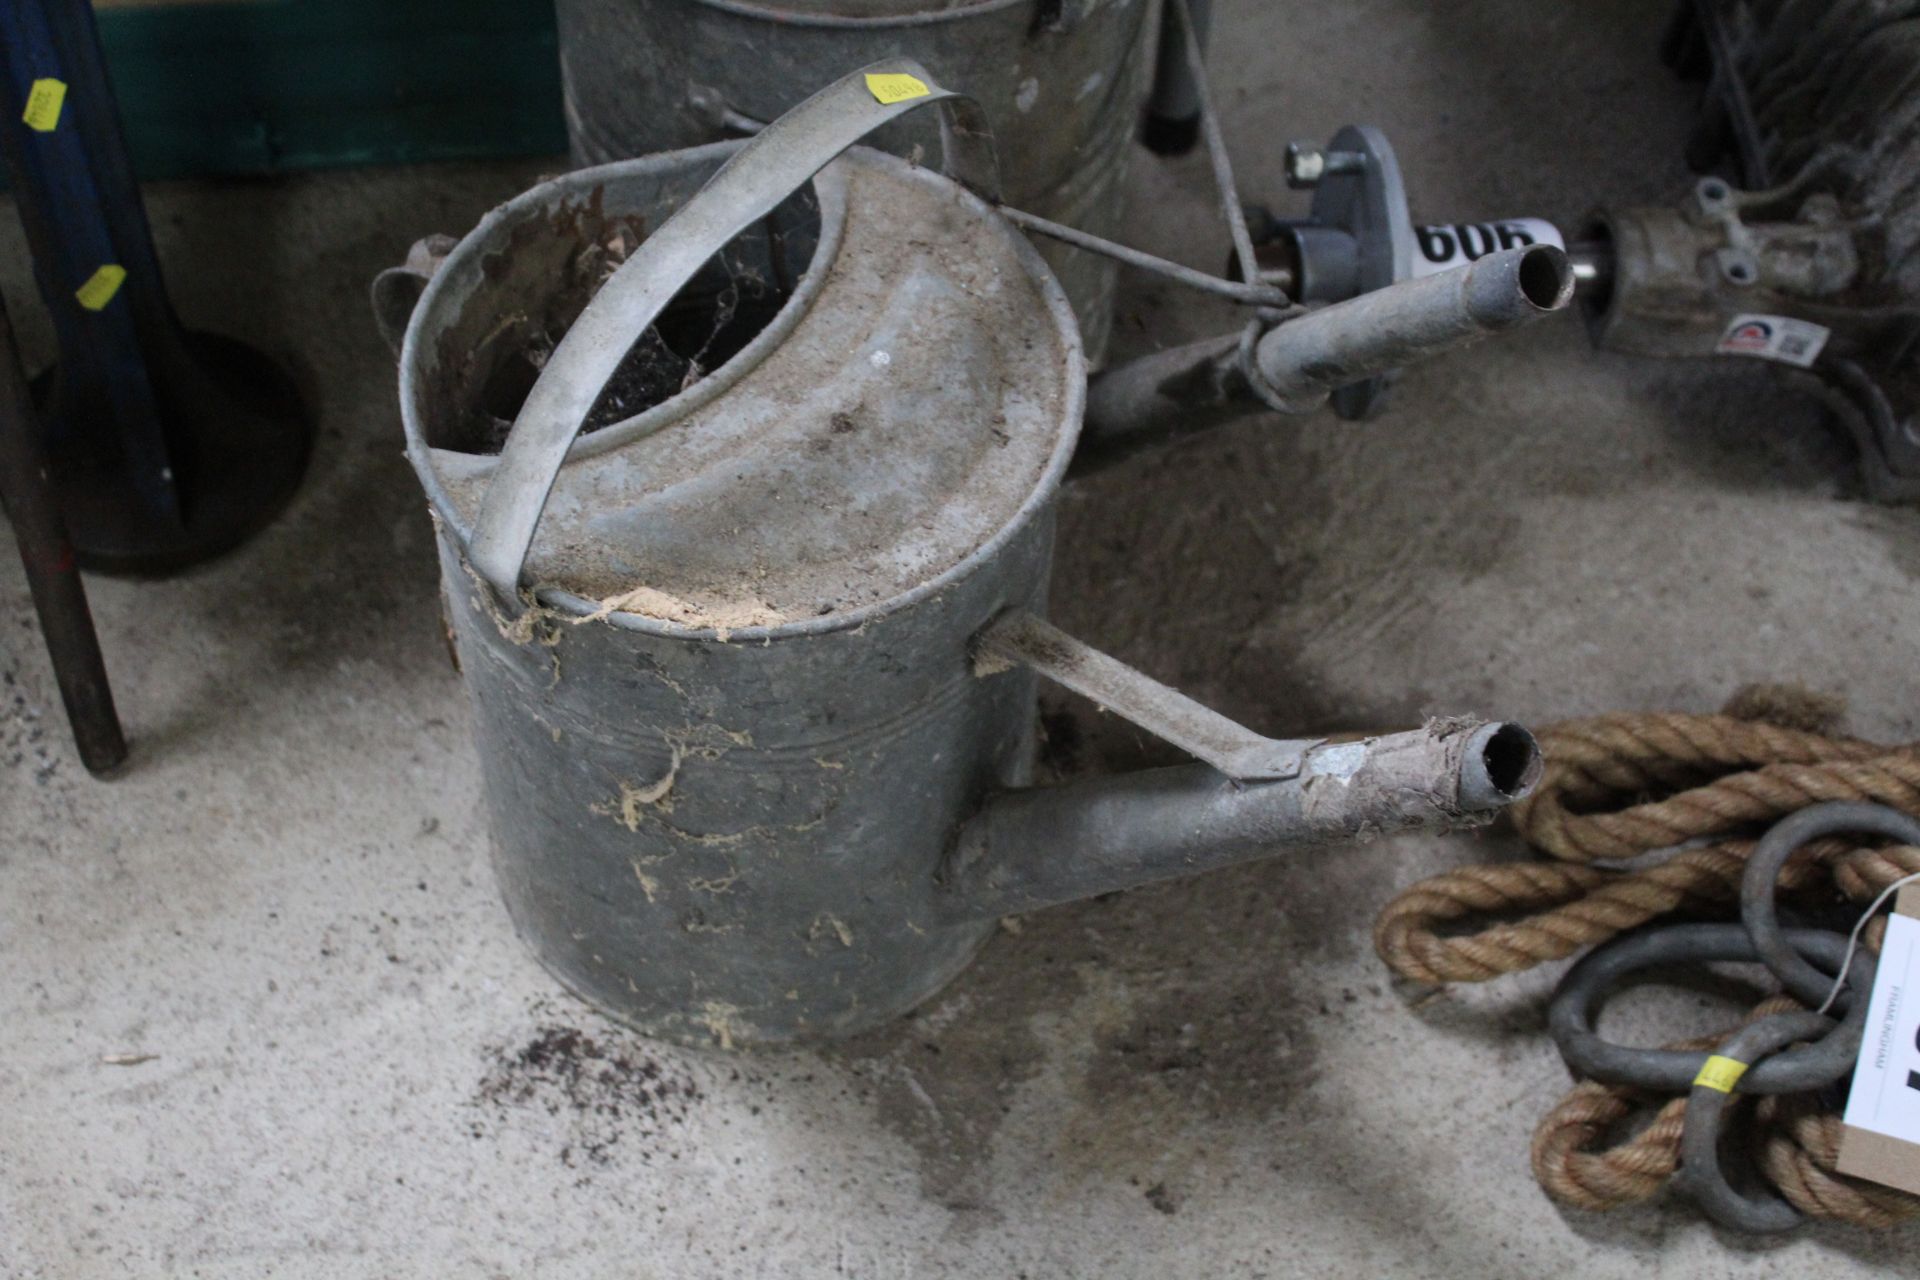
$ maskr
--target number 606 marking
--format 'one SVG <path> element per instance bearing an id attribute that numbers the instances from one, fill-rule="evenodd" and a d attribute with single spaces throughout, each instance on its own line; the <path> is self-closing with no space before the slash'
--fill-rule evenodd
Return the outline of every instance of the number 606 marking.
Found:
<path id="1" fill-rule="evenodd" d="M 1499 251 L 1539 244 L 1565 248 L 1565 240 L 1558 228 L 1542 219 L 1522 218 L 1490 223 L 1469 223 L 1416 227 L 1415 237 L 1420 251 L 1413 265 L 1413 277 L 1418 278 L 1457 268 Z"/>

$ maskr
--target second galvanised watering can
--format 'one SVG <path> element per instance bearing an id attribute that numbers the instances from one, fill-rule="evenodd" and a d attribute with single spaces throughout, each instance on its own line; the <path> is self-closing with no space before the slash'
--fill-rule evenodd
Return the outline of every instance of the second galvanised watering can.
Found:
<path id="1" fill-rule="evenodd" d="M 1540 767 L 1533 739 L 1517 726 L 1463 720 L 1347 742 L 1275 741 L 1227 720 L 1044 622 L 1058 489 L 1074 455 L 1087 394 L 1080 342 L 1064 293 L 1026 240 L 995 211 L 992 145 L 969 105 L 902 60 L 866 69 L 811 98 L 753 139 L 585 170 L 545 184 L 496 211 L 446 256 L 415 310 L 402 347 L 401 390 L 408 449 L 434 510 L 451 629 L 472 705 L 500 885 L 517 927 L 559 981 L 613 1016 L 651 1034 L 730 1047 L 854 1033 L 907 1011 L 959 973 L 1004 915 L 1314 844 L 1488 815 L 1530 788 Z M 1058 681 L 1195 755 L 1192 764 L 1030 790 L 1039 675 Z M 946 175 L 852 143 L 873 128 L 928 105 L 945 113 Z"/>
<path id="2" fill-rule="evenodd" d="M 883 56 L 908 54 L 977 101 L 999 135 L 1005 193 L 1024 210 L 1108 237 L 1122 228 L 1131 146 L 1153 79 L 1156 0 L 988 0 L 957 4 L 938 0 L 558 0 L 555 7 L 570 145 L 576 164 L 596 164 L 683 148 L 755 131 L 833 76 Z M 1096 364 L 1111 327 L 1117 263 L 1044 241 L 1040 246 L 1075 310 L 1090 360 Z M 934 154 L 939 141 L 931 123 L 909 119 L 867 141 L 900 155 Z"/>

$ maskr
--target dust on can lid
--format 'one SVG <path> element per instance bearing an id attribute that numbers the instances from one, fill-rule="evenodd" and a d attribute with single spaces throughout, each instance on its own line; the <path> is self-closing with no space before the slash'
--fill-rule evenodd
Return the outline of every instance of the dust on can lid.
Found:
<path id="1" fill-rule="evenodd" d="M 952 573 L 1045 500 L 1059 480 L 1078 430 L 1085 376 L 1078 333 L 1061 289 L 1026 240 L 973 194 L 941 175 L 869 149 L 853 148 L 708 264 L 628 354 L 562 466 L 522 575 L 546 599 L 688 627 L 726 631 L 862 614 Z M 737 144 L 723 144 L 568 174 L 497 210 L 451 253 L 415 315 L 402 356 L 403 406 L 411 453 L 440 516 L 465 544 L 509 427 L 547 355 L 597 288 L 644 236 L 690 196 Z"/>

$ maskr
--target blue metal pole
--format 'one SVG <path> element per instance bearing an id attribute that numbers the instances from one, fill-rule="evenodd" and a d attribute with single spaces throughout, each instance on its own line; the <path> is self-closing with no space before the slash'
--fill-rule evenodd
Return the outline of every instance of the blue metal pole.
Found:
<path id="1" fill-rule="evenodd" d="M 230 549 L 266 523 L 291 496 L 304 469 L 312 434 L 292 382 L 264 356 L 239 341 L 181 327 L 169 300 L 108 80 L 91 5 L 85 0 L 8 0 L 0 6 L 0 143 L 60 351 L 53 373 L 36 383 L 51 473 L 80 563 L 87 568 L 145 574 L 170 572 Z"/>
<path id="2" fill-rule="evenodd" d="M 97 116 L 104 115 L 113 147 L 119 140 L 89 12 L 73 13 L 88 6 L 12 0 L 0 8 L 0 50 L 4 51 L 5 115 L 0 131 L 16 199 L 33 254 L 39 290 L 54 322 L 64 374 L 98 389 L 111 421 L 65 419 L 52 424 L 56 447 L 100 457 L 117 449 L 133 490 L 157 517 L 178 523 L 180 510 L 174 472 L 135 318 L 135 297 L 147 294 L 165 304 L 164 286 L 154 260 L 138 190 L 103 190 L 102 180 L 120 176 L 89 143 L 101 142 Z M 115 203 L 133 212 L 118 236 L 107 215 Z"/>

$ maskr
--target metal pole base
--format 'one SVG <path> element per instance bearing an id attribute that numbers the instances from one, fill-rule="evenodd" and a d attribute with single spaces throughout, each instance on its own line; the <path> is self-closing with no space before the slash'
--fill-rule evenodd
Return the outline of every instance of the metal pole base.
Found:
<path id="1" fill-rule="evenodd" d="M 237 340 L 205 332 L 183 331 L 149 356 L 161 430 L 173 461 L 182 517 L 176 522 L 155 513 L 136 491 L 125 459 L 94 442 L 111 432 L 78 430 L 83 424 L 110 421 L 111 409 L 99 390 L 62 378 L 57 365 L 34 379 L 34 399 L 48 425 L 47 449 L 60 504 L 80 566 L 91 571 L 130 576 L 164 576 L 209 560 L 239 545 L 270 522 L 290 500 L 305 470 L 313 437 L 312 422 L 290 377 L 262 353 Z"/>
<path id="2" fill-rule="evenodd" d="M 1198 113 L 1182 118 L 1174 118 L 1151 114 L 1144 116 L 1140 135 L 1142 143 L 1151 151 L 1161 156 L 1179 156 L 1190 152 L 1199 141 L 1201 124 Z"/>

